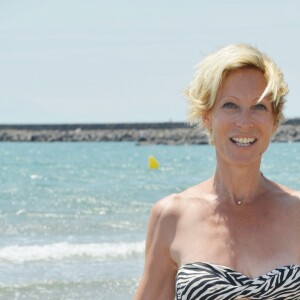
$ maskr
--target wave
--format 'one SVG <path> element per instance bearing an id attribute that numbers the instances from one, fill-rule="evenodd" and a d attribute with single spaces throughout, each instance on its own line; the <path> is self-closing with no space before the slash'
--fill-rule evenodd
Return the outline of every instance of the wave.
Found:
<path id="1" fill-rule="evenodd" d="M 145 247 L 145 242 L 135 242 L 127 243 L 123 242 L 117 243 L 99 243 L 77 244 L 64 242 L 60 243 L 56 243 L 43 245 L 23 245 L 21 246 L 17 245 L 2 247 L 0 249 L 0 262 L 21 263 L 35 261 L 58 261 L 68 259 L 88 258 L 101 260 L 117 258 L 127 258 L 131 256 L 141 255 L 144 251 Z"/>
<path id="2" fill-rule="evenodd" d="M 47 281 L 40 280 L 32 282 L 26 282 L 11 284 L 0 282 L 0 298 L 3 299 L 74 299 L 128 299 L 132 299 L 138 283 L 139 278 L 130 278 L 125 278 L 127 279 L 89 280 L 59 281 L 55 280 L 45 280 Z"/>

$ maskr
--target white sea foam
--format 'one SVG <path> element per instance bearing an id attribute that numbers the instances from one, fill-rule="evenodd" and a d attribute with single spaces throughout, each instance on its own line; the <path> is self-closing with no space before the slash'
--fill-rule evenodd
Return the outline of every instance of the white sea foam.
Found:
<path id="1" fill-rule="evenodd" d="M 73 244 L 65 242 L 57 243 L 42 245 L 27 245 L 21 246 L 17 245 L 2 247 L 0 249 L 0 263 L 2 262 L 20 263 L 34 261 L 56 261 L 68 259 L 85 258 L 104 260 L 114 258 L 125 258 L 136 255 L 140 255 L 144 252 L 145 242 L 117 243 L 100 243 L 78 244 Z"/>

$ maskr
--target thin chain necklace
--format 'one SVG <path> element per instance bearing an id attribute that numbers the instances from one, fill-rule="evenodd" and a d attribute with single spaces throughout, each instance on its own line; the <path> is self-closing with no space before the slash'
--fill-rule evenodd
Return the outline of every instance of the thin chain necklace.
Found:
<path id="1" fill-rule="evenodd" d="M 259 192 L 261 190 L 262 184 L 264 180 L 264 176 L 262 172 L 260 172 L 260 178 L 259 185 L 255 192 L 251 194 L 247 195 L 247 198 L 254 198 Z M 244 202 L 240 199 L 233 199 L 235 203 L 239 206 L 241 206 L 243 203 Z M 218 190 L 220 191 L 222 187 L 220 184 L 216 183 L 214 183 L 215 189 L 217 192 Z M 229 193 L 225 191 L 224 193 L 230 198 L 232 198 L 232 197 Z"/>

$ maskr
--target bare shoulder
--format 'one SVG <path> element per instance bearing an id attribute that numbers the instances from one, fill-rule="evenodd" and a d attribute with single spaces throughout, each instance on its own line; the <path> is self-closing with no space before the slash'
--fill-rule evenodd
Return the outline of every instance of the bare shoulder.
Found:
<path id="1" fill-rule="evenodd" d="M 179 193 L 169 195 L 155 203 L 152 209 L 152 216 L 160 220 L 174 220 L 180 218 L 185 212 L 189 207 L 193 207 L 193 204 L 197 203 L 198 206 L 204 205 L 207 201 L 208 196 L 202 183 L 191 187 L 190 187 L 183 191 Z"/>
<path id="2" fill-rule="evenodd" d="M 183 198 L 180 194 L 172 194 L 165 197 L 154 204 L 151 210 L 150 217 L 149 225 L 149 229 L 157 231 L 158 235 L 157 237 L 168 244 L 170 243 L 176 227 L 176 224 L 180 216 L 181 209 Z"/>
<path id="3" fill-rule="evenodd" d="M 180 194 L 172 194 L 163 198 L 154 204 L 151 211 L 154 216 L 158 218 L 164 218 L 175 217 L 178 213 L 178 209 L 180 204 L 182 200 L 182 198 Z"/>
<path id="4" fill-rule="evenodd" d="M 272 182 L 275 187 L 276 185 L 276 188 L 274 189 L 277 195 L 284 200 L 288 202 L 286 203 L 292 202 L 297 205 L 298 204 L 300 204 L 300 191 L 295 190 L 291 188 L 278 183 Z"/>
<path id="5" fill-rule="evenodd" d="M 159 249 L 160 248 L 168 249 L 176 230 L 176 224 L 178 219 L 180 215 L 180 209 L 182 198 L 179 194 L 172 194 L 165 197 L 154 204 L 151 210 L 149 223 L 148 226 L 148 232 L 147 243 L 149 247 L 154 247 L 154 245 L 159 245 Z"/>
<path id="6" fill-rule="evenodd" d="M 299 203 L 300 203 L 300 191 L 291 189 L 289 188 L 287 188 L 287 192 L 293 199 Z"/>
<path id="7" fill-rule="evenodd" d="M 285 211 L 289 221 L 290 227 L 293 231 L 295 235 L 295 241 L 297 241 L 299 249 L 299 258 L 300 256 L 300 191 L 295 190 L 287 187 L 285 186 L 280 186 L 283 192 L 282 194 L 283 194 L 282 200 L 284 204 L 286 209 L 282 210 Z"/>
<path id="8" fill-rule="evenodd" d="M 150 218 L 148 226 L 146 244 L 146 251 L 144 272 L 134 299 L 137 300 L 155 300 L 174 299 L 175 296 L 174 290 L 177 267 L 169 254 L 169 246 L 173 238 L 175 233 L 178 214 L 178 203 L 180 199 L 177 194 L 173 194 L 166 197 L 155 203 L 151 210 Z"/>
<path id="9" fill-rule="evenodd" d="M 273 197 L 280 198 L 288 198 L 291 200 L 293 196 L 297 197 L 298 196 L 299 198 L 299 191 L 297 191 L 293 189 L 278 182 L 272 180 L 266 177 L 264 177 L 264 180 L 266 184 L 266 192 Z"/>
<path id="10" fill-rule="evenodd" d="M 285 191 L 286 193 L 286 198 L 294 207 L 295 212 L 296 212 L 299 217 L 299 222 L 300 220 L 300 191 L 295 190 L 288 188 L 287 187 Z"/>
<path id="11" fill-rule="evenodd" d="M 276 199 L 278 204 L 279 202 L 280 204 L 280 210 L 288 214 L 290 218 L 294 222 L 299 220 L 299 225 L 300 223 L 300 191 L 295 190 L 289 187 L 270 181 L 269 182 L 271 183 L 269 193 L 270 191 L 270 199 L 272 200 Z"/>
<path id="12" fill-rule="evenodd" d="M 149 225 L 149 233 L 154 233 L 149 235 L 156 240 L 160 246 L 164 245 L 170 252 L 170 248 L 178 234 L 178 230 L 187 224 L 193 215 L 194 217 L 196 211 L 198 219 L 206 218 L 209 213 L 208 208 L 209 207 L 207 199 L 199 193 L 199 186 L 194 187 L 191 187 L 179 193 L 170 195 L 160 200 L 152 207 Z M 153 239 L 151 243 L 153 246 Z"/>
<path id="13" fill-rule="evenodd" d="M 144 272 L 134 299 L 137 300 L 167 300 L 174 299 L 175 295 L 175 289 L 174 291 L 176 273 L 178 269 L 177 263 L 173 259 L 170 254 L 170 247 L 175 237 L 179 220 L 188 208 L 187 201 L 193 201 L 193 194 L 190 189 L 180 193 L 167 196 L 155 203 L 152 207 L 147 231 L 146 246 L 145 265 Z"/>
<path id="14" fill-rule="evenodd" d="M 286 188 L 285 191 L 286 195 L 285 200 L 289 205 L 291 209 L 291 210 L 294 214 L 296 220 L 299 221 L 299 225 L 300 223 L 300 191 L 294 190 L 290 188 Z"/>

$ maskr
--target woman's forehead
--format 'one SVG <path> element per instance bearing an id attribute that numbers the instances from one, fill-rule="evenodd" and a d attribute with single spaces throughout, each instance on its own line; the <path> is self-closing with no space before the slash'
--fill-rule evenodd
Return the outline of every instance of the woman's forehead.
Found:
<path id="1" fill-rule="evenodd" d="M 249 96 L 254 97 L 256 93 L 259 99 L 265 89 L 267 84 L 263 74 L 261 71 L 253 68 L 249 68 L 245 69 L 239 69 L 230 71 L 224 78 L 220 87 L 218 91 L 217 98 L 220 96 L 236 96 L 240 95 L 243 96 L 248 94 Z"/>

